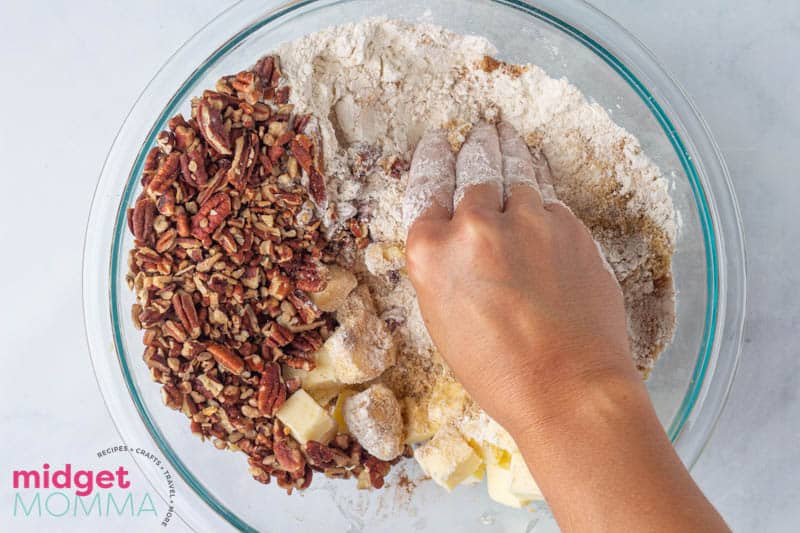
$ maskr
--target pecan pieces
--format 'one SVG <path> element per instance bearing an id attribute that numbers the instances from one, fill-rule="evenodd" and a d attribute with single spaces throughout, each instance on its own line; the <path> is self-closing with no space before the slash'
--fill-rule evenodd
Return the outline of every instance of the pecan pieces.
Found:
<path id="1" fill-rule="evenodd" d="M 127 282 L 137 297 L 130 313 L 135 326 L 143 331 L 144 359 L 153 380 L 162 385 L 162 399 L 168 407 L 182 411 L 190 420 L 191 431 L 219 447 L 245 452 L 252 476 L 264 484 L 273 479 L 289 492 L 309 486 L 315 470 L 329 477 L 382 476 L 383 467 L 366 466 L 370 456 L 348 435 L 338 434 L 329 448 L 310 444 L 304 451 L 274 416 L 289 395 L 301 388 L 300 378 L 283 379 L 283 367 L 311 370 L 315 365 L 314 355 L 337 323 L 313 303 L 308 294 L 326 290 L 326 264 L 341 261 L 343 251 L 354 250 L 368 237 L 359 225 L 326 239 L 320 226 L 327 202 L 319 139 L 310 116 L 294 116 L 289 87 L 282 85 L 278 58 L 267 55 L 254 68 L 219 80 L 214 91 L 207 91 L 193 101 L 191 118 L 175 115 L 146 157 L 141 178 L 143 191 L 127 214 L 129 228 L 135 239 L 130 255 Z"/>

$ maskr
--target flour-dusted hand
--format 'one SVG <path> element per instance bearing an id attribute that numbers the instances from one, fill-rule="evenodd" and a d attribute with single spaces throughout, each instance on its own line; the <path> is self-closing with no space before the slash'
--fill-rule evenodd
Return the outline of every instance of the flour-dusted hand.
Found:
<path id="1" fill-rule="evenodd" d="M 531 152 L 511 125 L 476 124 L 457 157 L 453 176 L 453 157 L 440 132 L 425 137 L 417 149 L 411 166 L 409 224 L 406 262 L 426 325 L 434 343 L 472 397 L 513 435 L 564 531 L 725 531 L 724 523 L 701 494 L 676 456 L 657 418 L 630 355 L 623 295 L 587 229 L 556 196 L 547 162 L 542 153 Z"/>
<path id="2" fill-rule="evenodd" d="M 532 154 L 513 126 L 481 123 L 475 126 L 456 158 L 454 214 L 436 202 L 410 228 L 407 243 L 407 266 L 431 337 L 464 386 L 485 410 L 500 422 L 513 428 L 521 415 L 528 422 L 531 410 L 544 398 L 574 394 L 586 374 L 613 370 L 632 380 L 639 380 L 629 354 L 626 321 L 621 291 L 607 271 L 588 230 L 564 205 L 555 202 L 544 156 Z M 422 157 L 426 168 L 450 168 L 450 150 L 433 151 L 428 140 L 418 148 L 412 163 L 412 180 Z M 448 173 L 439 173 L 442 184 L 434 189 L 441 191 L 452 179 Z M 440 162 L 429 161 L 432 154 L 440 155 Z M 542 189 L 551 195 L 543 200 Z"/>
<path id="3" fill-rule="evenodd" d="M 434 130 L 426 133 L 418 143 L 410 169 L 405 198 L 403 204 L 403 219 L 406 227 L 410 226 L 423 212 L 429 209 L 449 217 L 453 209 L 453 199 L 455 183 L 455 159 L 450 147 L 446 133 L 442 130 Z"/>

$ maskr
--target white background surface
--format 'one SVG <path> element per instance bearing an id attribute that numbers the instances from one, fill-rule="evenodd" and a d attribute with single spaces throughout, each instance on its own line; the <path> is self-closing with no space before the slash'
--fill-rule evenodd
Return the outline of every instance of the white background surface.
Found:
<path id="1" fill-rule="evenodd" d="M 84 227 L 95 182 L 112 139 L 138 94 L 168 56 L 200 27 L 231 2 L 218 0 L 58 1 L 0 1 L 0 103 L 0 251 L 0 530 L 95 530 L 113 525 L 120 531 L 141 531 L 145 522 L 12 519 L 11 469 L 69 462 L 96 469 L 112 466 L 108 459 L 97 459 L 94 452 L 119 440 L 94 382 L 82 325 L 80 276 Z M 795 221 L 800 193 L 800 116 L 797 100 L 800 83 L 800 5 L 794 0 L 761 1 L 679 0 L 641 2 L 632 0 L 595 0 L 595 4 L 617 19 L 649 46 L 692 96 L 713 130 L 729 165 L 743 213 L 749 252 L 749 305 L 742 361 L 729 403 L 709 447 L 692 473 L 736 531 L 796 531 L 800 524 L 800 372 L 798 284 L 800 225 Z M 133 486 L 146 490 L 145 481 L 133 471 Z M 170 531 L 182 531 L 180 524 L 172 524 Z"/>

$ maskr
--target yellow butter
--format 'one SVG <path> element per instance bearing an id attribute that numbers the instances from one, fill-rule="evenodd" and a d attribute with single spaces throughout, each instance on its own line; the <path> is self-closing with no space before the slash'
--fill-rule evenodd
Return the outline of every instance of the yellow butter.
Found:
<path id="1" fill-rule="evenodd" d="M 517 495 L 511 492 L 510 488 L 512 480 L 512 475 L 511 470 L 492 463 L 486 463 L 486 472 L 488 493 L 491 499 L 504 505 L 517 508 L 522 507 L 531 501 L 529 499 L 521 498 Z"/>
<path id="2" fill-rule="evenodd" d="M 355 394 L 357 391 L 350 389 L 343 389 L 338 394 L 337 400 L 334 408 L 333 415 L 334 420 L 337 422 L 339 433 L 348 433 L 349 431 L 343 413 L 343 407 L 346 399 Z"/>
<path id="3" fill-rule="evenodd" d="M 435 385 L 430 398 L 428 406 L 428 417 L 430 421 L 437 425 L 443 425 L 462 416 L 469 400 L 467 393 L 458 382 L 450 381 L 439 381 Z"/>
<path id="4" fill-rule="evenodd" d="M 285 378 L 299 378 L 303 389 L 307 391 L 316 401 L 322 405 L 327 404 L 332 398 L 336 396 L 343 385 L 336 378 L 335 371 L 331 362 L 330 355 L 325 345 L 314 354 L 316 366 L 313 370 L 309 371 L 288 367 L 284 367 L 283 371 Z"/>
<path id="5" fill-rule="evenodd" d="M 510 492 L 521 499 L 528 500 L 532 500 L 543 499 L 543 496 L 530 471 L 522 455 L 518 451 L 511 454 L 510 470 L 511 474 Z"/>
<path id="6" fill-rule="evenodd" d="M 276 413 L 276 417 L 289 428 L 293 437 L 302 444 L 312 440 L 327 444 L 336 434 L 338 425 L 335 420 L 304 390 L 300 389 L 291 395 Z"/>
<path id="7" fill-rule="evenodd" d="M 487 464 L 493 464 L 505 469 L 510 468 L 512 456 L 511 452 L 508 451 L 492 444 L 486 443 L 481 449 L 481 454 L 484 460 Z"/>
<path id="8" fill-rule="evenodd" d="M 415 401 L 410 398 L 403 398 L 403 414 L 405 430 L 405 444 L 412 444 L 420 443 L 432 438 L 439 426 L 433 423 L 428 417 L 428 406 L 427 402 L 422 403 Z"/>
<path id="9" fill-rule="evenodd" d="M 479 469 L 482 463 L 481 459 L 455 429 L 449 426 L 444 426 L 437 431 L 432 439 L 418 448 L 414 455 L 424 471 L 438 484 L 450 491 Z"/>

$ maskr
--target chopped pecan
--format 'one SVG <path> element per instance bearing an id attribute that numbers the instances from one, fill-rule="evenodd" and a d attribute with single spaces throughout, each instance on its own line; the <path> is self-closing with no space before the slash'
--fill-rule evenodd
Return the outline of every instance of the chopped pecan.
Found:
<path id="1" fill-rule="evenodd" d="M 283 437 L 276 440 L 273 446 L 273 451 L 278 462 L 283 469 L 290 473 L 302 471 L 305 467 L 305 460 L 296 441 Z"/>
<path id="2" fill-rule="evenodd" d="M 255 66 L 254 71 L 259 81 L 262 90 L 269 88 L 272 84 L 273 73 L 276 61 L 275 56 L 265 56 L 258 61 Z"/>
<path id="3" fill-rule="evenodd" d="M 320 310 L 311 300 L 306 293 L 300 290 L 295 290 L 287 295 L 287 299 L 291 302 L 305 325 L 311 323 L 318 319 L 323 314 Z"/>
<path id="4" fill-rule="evenodd" d="M 227 180 L 234 188 L 240 192 L 244 190 L 256 164 L 259 147 L 258 135 L 254 132 L 241 134 L 235 141 L 234 157 L 230 168 L 227 172 Z"/>
<path id="5" fill-rule="evenodd" d="M 197 121 L 200 132 L 211 147 L 220 154 L 225 155 L 231 155 L 231 150 L 230 134 L 225 128 L 222 116 L 222 111 L 226 105 L 222 95 L 208 91 L 200 100 L 197 107 Z"/>
<path id="6" fill-rule="evenodd" d="M 327 280 L 322 270 L 317 265 L 310 263 L 299 264 L 292 270 L 291 275 L 297 289 L 307 292 L 314 293 L 324 291 L 327 286 Z"/>
<path id="7" fill-rule="evenodd" d="M 265 331 L 265 338 L 264 343 L 271 348 L 279 348 L 288 345 L 294 338 L 294 334 L 288 329 L 276 322 L 271 322 Z"/>
<path id="8" fill-rule="evenodd" d="M 218 363 L 225 368 L 235 374 L 240 374 L 244 369 L 244 360 L 228 348 L 222 345 L 215 343 L 208 343 L 207 349 Z"/>
<path id="9" fill-rule="evenodd" d="M 154 195 L 159 195 L 164 193 L 170 187 L 177 177 L 181 156 L 176 152 L 170 152 L 161 164 L 153 177 L 148 184 L 147 191 Z"/>
<path id="10" fill-rule="evenodd" d="M 324 467 L 333 464 L 334 456 L 333 450 L 326 446 L 313 440 L 306 443 L 306 453 L 311 464 L 315 466 Z"/>
<path id="11" fill-rule="evenodd" d="M 231 214 L 232 206 L 230 197 L 225 192 L 218 192 L 212 196 L 201 206 L 199 211 L 192 219 L 192 235 L 202 240 L 205 239 L 214 232 L 227 217 Z"/>
<path id="12" fill-rule="evenodd" d="M 264 366 L 259 385 L 257 400 L 258 408 L 261 414 L 267 416 L 273 416 L 278 409 L 282 406 L 286 399 L 287 395 L 287 390 L 281 376 L 281 370 L 280 365 L 274 362 L 266 362 Z"/>
<path id="13" fill-rule="evenodd" d="M 217 448 L 237 449 L 246 453 L 254 477 L 265 484 L 273 478 L 289 492 L 309 486 L 315 469 L 335 478 L 363 474 L 368 485 L 379 482 L 384 468 L 379 464 L 363 465 L 370 456 L 345 435 L 338 435 L 330 448 L 314 443 L 304 449 L 273 416 L 287 397 L 302 386 L 299 376 L 283 380 L 281 368 L 315 369 L 314 354 L 336 325 L 334 315 L 324 314 L 312 304 L 307 294 L 325 290 L 327 277 L 323 263 L 351 265 L 358 248 L 369 239 L 363 226 L 326 237 L 318 214 L 323 211 L 333 222 L 343 206 L 327 206 L 319 125 L 310 115 L 294 115 L 294 106 L 287 103 L 290 89 L 282 84 L 277 56 L 263 57 L 253 69 L 219 79 L 216 92 L 208 90 L 192 102 L 192 119 L 177 115 L 168 121 L 168 129 L 157 136 L 157 146 L 148 152 L 141 178 L 144 190 L 127 214 L 129 227 L 135 238 L 129 262 L 128 282 L 138 297 L 131 314 L 135 327 L 143 329 L 144 360 L 154 380 L 164 385 L 164 402 L 191 418 L 191 431 L 212 441 Z M 346 222 L 356 213 L 340 217 Z"/>
<path id="14" fill-rule="evenodd" d="M 383 461 L 369 455 L 364 464 L 369 473 L 369 478 L 371 483 L 374 488 L 379 489 L 383 487 L 384 483 L 384 478 L 389 472 L 391 466 L 389 462 Z"/>
<path id="15" fill-rule="evenodd" d="M 275 268 L 275 271 L 270 278 L 268 274 L 268 279 L 270 279 L 270 283 L 268 291 L 270 295 L 281 301 L 288 296 L 294 288 L 290 278 Z"/>
<path id="16" fill-rule="evenodd" d="M 184 291 L 177 291 L 173 296 L 172 301 L 172 305 L 176 315 L 185 329 L 192 338 L 196 338 L 200 335 L 201 331 L 200 323 L 192 297 Z"/>
<path id="17" fill-rule="evenodd" d="M 209 198 L 223 188 L 227 181 L 227 172 L 230 163 L 226 160 L 222 160 L 219 164 L 219 167 L 212 177 L 201 190 L 197 197 L 197 202 L 201 205 L 205 204 Z"/>
<path id="18" fill-rule="evenodd" d="M 309 174 L 309 191 L 312 198 L 317 205 L 322 208 L 326 207 L 327 196 L 325 180 L 321 173 L 312 167 L 312 170 Z"/>
<path id="19" fill-rule="evenodd" d="M 157 204 L 157 209 L 159 213 L 165 216 L 170 217 L 175 214 L 175 194 L 174 190 L 169 190 L 163 194 L 158 197 Z"/>

